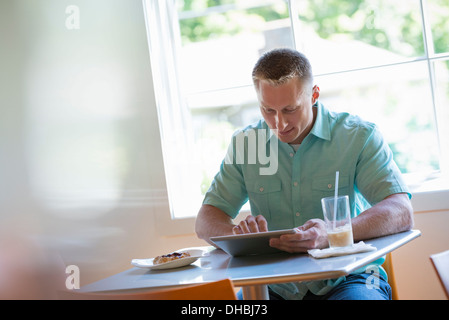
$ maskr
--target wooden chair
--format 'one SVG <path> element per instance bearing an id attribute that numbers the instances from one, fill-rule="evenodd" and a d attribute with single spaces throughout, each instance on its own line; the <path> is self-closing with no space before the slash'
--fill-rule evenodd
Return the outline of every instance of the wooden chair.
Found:
<path id="1" fill-rule="evenodd" d="M 443 252 L 431 255 L 430 259 L 439 279 L 448 300 L 449 300 L 449 250 Z"/>
<path id="2" fill-rule="evenodd" d="M 65 300 L 237 300 L 237 299 L 232 282 L 228 279 L 186 287 L 173 289 L 167 289 L 142 293 L 123 293 L 119 294 L 105 293 L 86 293 L 74 291 L 65 291 L 60 293 L 59 298 Z"/>
<path id="3" fill-rule="evenodd" d="M 386 255 L 386 258 L 382 266 L 385 270 L 387 274 L 388 278 L 388 283 L 389 283 L 392 290 L 392 300 L 398 300 L 397 286 L 394 274 L 392 257 L 392 253 L 391 252 Z"/>

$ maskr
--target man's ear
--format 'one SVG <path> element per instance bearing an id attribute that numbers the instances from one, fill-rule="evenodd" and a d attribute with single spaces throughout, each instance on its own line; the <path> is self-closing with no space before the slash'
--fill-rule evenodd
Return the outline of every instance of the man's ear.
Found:
<path id="1" fill-rule="evenodd" d="M 318 99 L 320 94 L 320 90 L 318 86 L 316 85 L 315 85 L 312 90 L 312 104 L 315 104 Z"/>

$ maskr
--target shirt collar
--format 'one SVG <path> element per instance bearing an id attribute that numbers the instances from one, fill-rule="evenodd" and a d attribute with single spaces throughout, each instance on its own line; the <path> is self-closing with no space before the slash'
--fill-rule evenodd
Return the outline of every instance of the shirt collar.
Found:
<path id="1" fill-rule="evenodd" d="M 269 142 L 273 137 L 276 138 L 277 138 L 274 132 L 274 131 L 269 128 L 267 123 L 263 120 L 262 121 L 262 128 L 266 130 L 267 130 L 267 142 Z"/>
<path id="2" fill-rule="evenodd" d="M 312 134 L 319 138 L 326 140 L 331 140 L 330 129 L 330 114 L 328 110 L 318 101 L 313 106 L 313 108 L 317 108 L 317 114 L 315 122 L 309 134 Z M 263 122 L 263 128 L 269 131 L 267 138 L 267 143 L 273 137 L 277 138 L 275 134 L 272 130 L 268 128 L 268 126 L 264 120 Z"/>
<path id="3" fill-rule="evenodd" d="M 318 101 L 313 107 L 317 107 L 317 114 L 315 122 L 313 127 L 309 134 L 313 134 L 319 138 L 326 140 L 330 140 L 331 139 L 330 128 L 330 115 L 328 110 Z"/>

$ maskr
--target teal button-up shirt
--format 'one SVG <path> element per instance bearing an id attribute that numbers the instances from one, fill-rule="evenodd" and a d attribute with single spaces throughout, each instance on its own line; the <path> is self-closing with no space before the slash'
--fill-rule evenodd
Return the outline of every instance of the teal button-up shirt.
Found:
<path id="1" fill-rule="evenodd" d="M 338 195 L 349 195 L 352 218 L 390 195 L 397 193 L 406 193 L 410 194 L 393 159 L 392 152 L 375 125 L 347 113 L 334 113 L 325 108 L 320 102 L 312 106 L 317 109 L 317 118 L 311 131 L 296 151 L 291 145 L 281 142 L 269 129 L 266 123 L 262 120 L 235 133 L 225 158 L 206 195 L 203 203 L 217 207 L 233 218 L 237 216 L 242 206 L 249 200 L 252 215 L 263 215 L 267 220 L 269 230 L 292 228 L 300 226 L 311 218 L 323 218 L 320 198 L 334 196 L 336 171 L 339 171 Z M 273 289 L 287 298 L 301 298 L 309 290 L 316 294 L 323 294 L 329 291 L 332 286 L 343 280 L 339 278 L 326 281 L 314 281 L 309 283 L 272 285 Z M 376 262 L 380 265 L 384 260 Z"/>

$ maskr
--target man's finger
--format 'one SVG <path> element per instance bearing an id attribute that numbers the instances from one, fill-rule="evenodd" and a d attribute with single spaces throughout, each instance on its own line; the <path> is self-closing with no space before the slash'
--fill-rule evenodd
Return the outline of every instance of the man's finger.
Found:
<path id="1" fill-rule="evenodd" d="M 254 233 L 255 233 L 259 232 L 259 228 L 258 223 L 255 217 L 253 216 L 249 216 L 246 218 L 246 222 L 248 227 L 249 232 Z"/>
<path id="2" fill-rule="evenodd" d="M 243 234 L 243 232 L 240 227 L 239 225 L 235 226 L 234 226 L 232 230 L 234 232 L 232 233 L 236 235 L 239 234 Z"/>
<path id="3" fill-rule="evenodd" d="M 258 227 L 259 231 L 262 232 L 267 232 L 268 230 L 268 225 L 266 220 L 262 215 L 258 215 L 257 217 L 256 215 L 256 220 Z"/>

